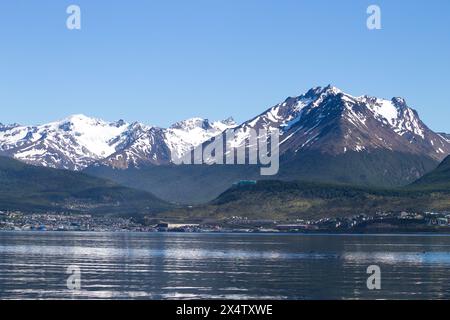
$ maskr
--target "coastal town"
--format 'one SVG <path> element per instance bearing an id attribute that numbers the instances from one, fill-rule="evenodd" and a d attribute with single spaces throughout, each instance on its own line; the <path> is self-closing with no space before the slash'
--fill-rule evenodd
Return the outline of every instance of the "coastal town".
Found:
<path id="1" fill-rule="evenodd" d="M 59 231 L 96 232 L 223 232 L 267 233 L 289 232 L 308 233 L 333 232 L 338 233 L 423 232 L 450 232 L 450 213 L 437 213 L 433 212 L 421 213 L 402 212 L 398 213 L 378 213 L 374 215 L 361 214 L 357 215 L 337 218 L 322 218 L 315 220 L 296 219 L 287 221 L 261 220 L 253 220 L 245 217 L 235 216 L 219 221 L 197 222 L 170 222 L 151 219 L 128 217 L 81 215 L 54 213 L 43 213 L 27 214 L 15 211 L 11 212 L 0 211 L 0 230 L 7 231 Z"/>

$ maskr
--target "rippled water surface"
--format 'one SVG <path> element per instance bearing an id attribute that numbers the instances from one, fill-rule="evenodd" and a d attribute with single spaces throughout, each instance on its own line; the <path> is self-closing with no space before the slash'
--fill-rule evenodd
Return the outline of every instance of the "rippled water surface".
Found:
<path id="1" fill-rule="evenodd" d="M 381 299 L 450 298 L 450 236 L 405 235 L 304 235 L 282 234 L 209 234 L 113 233 L 56 233 L 0 232 L 0 299 L 222 299 Z M 378 265 L 381 269 L 381 291 L 369 291 L 366 285 L 367 275 L 366 270 L 369 265 Z M 68 266 L 78 266 L 81 271 L 81 290 L 75 292 L 67 288 Z"/>

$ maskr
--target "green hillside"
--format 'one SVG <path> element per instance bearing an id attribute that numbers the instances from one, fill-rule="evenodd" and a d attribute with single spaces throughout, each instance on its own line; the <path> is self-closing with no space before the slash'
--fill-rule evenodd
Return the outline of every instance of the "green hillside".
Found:
<path id="1" fill-rule="evenodd" d="M 296 181 L 291 182 L 275 181 L 259 181 L 254 185 L 248 185 L 231 188 L 207 205 L 185 210 L 181 213 L 185 216 L 198 217 L 224 218 L 234 215 L 245 216 L 249 218 L 268 219 L 285 219 L 335 217 L 339 217 L 358 214 L 374 214 L 378 212 L 422 212 L 431 211 L 450 212 L 450 157 L 448 157 L 436 168 L 412 184 L 403 187 L 389 188 L 361 187 L 342 184 L 315 183 Z M 175 216 L 180 214 L 180 210 L 172 212 Z M 348 168 L 352 167 L 352 163 L 348 163 Z"/>
<path id="2" fill-rule="evenodd" d="M 19 210 L 27 212 L 50 211 L 63 211 L 85 213 L 132 215 L 139 214 L 153 214 L 171 208 L 169 204 L 157 198 L 148 192 L 136 190 L 121 186 L 113 182 L 76 172 L 31 166 L 9 158 L 0 157 L 0 210 Z"/>
<path id="3" fill-rule="evenodd" d="M 446 191 L 450 190 L 450 155 L 434 170 L 424 176 L 411 185 L 409 189 L 414 189 L 438 191 Z"/>
<path id="4" fill-rule="evenodd" d="M 221 219 L 233 216 L 242 216 L 254 219 L 273 219 L 277 220 L 296 219 L 314 219 L 328 217 L 341 217 L 363 213 L 368 214 L 374 214 L 378 212 L 401 212 L 450 211 L 450 188 L 446 191 L 434 192 L 425 190 L 387 189 L 378 189 L 337 185 L 302 182 L 260 181 L 255 185 L 250 185 L 231 188 L 207 205 L 175 210 L 168 213 L 163 213 L 164 217 L 172 218 L 207 219 L 205 218 Z"/>

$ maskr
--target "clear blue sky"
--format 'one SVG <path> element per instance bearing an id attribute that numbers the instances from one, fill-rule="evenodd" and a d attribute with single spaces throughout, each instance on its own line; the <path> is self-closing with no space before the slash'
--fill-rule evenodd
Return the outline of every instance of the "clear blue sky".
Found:
<path id="1" fill-rule="evenodd" d="M 353 95 L 368 94 L 388 98 L 401 95 L 419 112 L 423 120 L 434 130 L 450 131 L 450 1 L 446 0 L 371 0 L 336 1 L 326 0 L 109 0 L 39 0 L 33 1 L 15 0 L 0 2 L 0 122 L 9 123 L 37 124 L 61 118 L 74 113 L 81 113 L 110 120 L 141 121 L 152 125 L 166 126 L 178 120 L 194 116 L 217 119 L 233 116 L 239 121 L 245 120 L 290 96 L 299 95 L 314 86 L 332 84 Z M 382 31 L 369 31 L 366 27 L 366 10 L 369 4 L 378 4 L 382 10 Z M 72 3 L 82 8 L 82 31 L 66 30 L 66 8 Z"/>

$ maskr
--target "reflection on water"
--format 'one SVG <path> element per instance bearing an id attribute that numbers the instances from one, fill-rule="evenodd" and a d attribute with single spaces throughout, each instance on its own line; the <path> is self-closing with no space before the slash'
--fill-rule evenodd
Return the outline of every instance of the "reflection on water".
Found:
<path id="1" fill-rule="evenodd" d="M 346 253 L 342 256 L 344 260 L 352 261 L 356 261 L 360 263 L 373 261 L 383 264 L 393 264 L 406 263 L 412 265 L 435 264 L 450 265 L 450 254 L 447 252 L 426 252 L 422 253 L 394 252 L 376 252 L 370 253 L 366 252 L 362 253 L 358 252 L 356 253 Z"/>
<path id="2" fill-rule="evenodd" d="M 256 234 L 165 234 L 123 233 L 46 233 L 2 232 L 0 236 L 0 299 L 46 299 L 50 298 L 81 299 L 255 299 L 317 299 L 394 298 L 399 299 L 422 298 L 450 298 L 449 272 L 450 268 L 450 236 L 356 236 Z M 366 286 L 367 267 L 374 264 L 379 265 L 382 271 L 382 291 L 369 291 Z M 68 290 L 66 284 L 67 277 L 66 270 L 71 264 L 81 267 L 82 290 L 75 292 Z"/>

